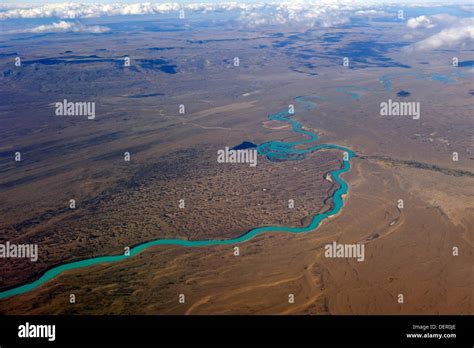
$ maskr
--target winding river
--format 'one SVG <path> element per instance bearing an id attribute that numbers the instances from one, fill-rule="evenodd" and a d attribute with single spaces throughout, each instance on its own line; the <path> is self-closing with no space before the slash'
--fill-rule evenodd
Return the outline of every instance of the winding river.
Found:
<path id="1" fill-rule="evenodd" d="M 55 278 L 64 272 L 100 264 L 118 262 L 134 256 L 149 248 L 162 245 L 173 245 L 187 247 L 201 247 L 219 245 L 232 245 L 245 242 L 260 234 L 281 232 L 296 233 L 303 233 L 315 230 L 323 220 L 338 213 L 343 208 L 343 197 L 348 191 L 348 184 L 341 179 L 340 175 L 350 170 L 350 159 L 356 155 L 352 150 L 338 145 L 330 144 L 312 144 L 319 139 L 316 133 L 303 129 L 302 124 L 290 117 L 294 116 L 287 111 L 283 111 L 269 116 L 269 120 L 290 124 L 294 132 L 303 136 L 301 140 L 291 142 L 271 141 L 262 144 L 257 147 L 258 153 L 273 161 L 284 160 L 303 160 L 306 154 L 323 149 L 334 149 L 342 151 L 344 154 L 341 168 L 331 172 L 332 179 L 339 185 L 338 189 L 334 192 L 332 208 L 326 212 L 313 216 L 309 225 L 305 227 L 271 226 L 257 227 L 238 237 L 230 239 L 221 240 L 217 239 L 192 241 L 179 239 L 158 239 L 138 245 L 130 249 L 129 255 L 122 254 L 118 255 L 96 257 L 78 261 L 61 264 L 48 270 L 35 281 L 0 292 L 0 299 L 22 294 L 30 291 Z M 296 102 L 308 110 L 316 107 L 316 101 L 325 98 L 318 96 L 300 96 L 295 98 Z"/>

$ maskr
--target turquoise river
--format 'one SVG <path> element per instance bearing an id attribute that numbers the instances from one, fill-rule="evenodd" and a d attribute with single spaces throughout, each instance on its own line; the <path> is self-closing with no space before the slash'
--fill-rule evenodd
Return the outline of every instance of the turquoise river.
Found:
<path id="1" fill-rule="evenodd" d="M 8 289 L 0 293 L 0 299 L 26 293 L 55 278 L 64 272 L 100 264 L 118 262 L 134 256 L 149 248 L 162 245 L 170 245 L 186 247 L 201 247 L 219 245 L 232 245 L 245 242 L 260 234 L 281 232 L 294 233 L 301 233 L 313 231 L 320 225 L 321 221 L 339 212 L 343 206 L 343 197 L 348 191 L 348 184 L 341 179 L 340 175 L 350 170 L 350 159 L 356 155 L 352 150 L 338 145 L 330 144 L 312 144 L 319 139 L 316 133 L 303 129 L 300 123 L 291 118 L 289 111 L 283 111 L 269 116 L 269 120 L 281 122 L 290 124 L 294 132 L 303 136 L 301 140 L 292 142 L 270 141 L 257 146 L 257 150 L 260 155 L 265 156 L 270 160 L 276 161 L 283 160 L 303 160 L 306 154 L 323 149 L 334 149 L 342 151 L 344 154 L 341 168 L 331 172 L 332 179 L 338 184 L 338 188 L 334 193 L 332 206 L 330 210 L 312 217 L 311 223 L 305 227 L 267 226 L 255 228 L 238 237 L 224 240 L 197 240 L 167 239 L 158 239 L 135 246 L 130 249 L 129 255 L 122 254 L 118 255 L 96 257 L 62 264 L 54 267 L 45 272 L 41 277 L 32 282 Z M 307 110 L 316 108 L 316 100 L 325 99 L 318 96 L 301 96 L 294 99 Z"/>

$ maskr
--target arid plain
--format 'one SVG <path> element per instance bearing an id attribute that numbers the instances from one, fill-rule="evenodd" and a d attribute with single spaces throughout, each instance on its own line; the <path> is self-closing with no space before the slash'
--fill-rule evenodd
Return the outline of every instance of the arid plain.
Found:
<path id="1" fill-rule="evenodd" d="M 122 262 L 97 265 L 64 273 L 27 293 L 0 300 L 1 314 L 473 314 L 472 281 L 474 215 L 473 90 L 472 68 L 451 66 L 453 55 L 467 62 L 473 47 L 407 55 L 398 39 L 403 23 L 382 22 L 337 29 L 273 28 L 217 32 L 193 22 L 191 31 L 164 20 L 163 28 L 136 33 L 133 28 L 109 35 L 94 35 L 86 46 L 87 35 L 26 36 L 15 42 L 8 35 L 2 37 L 1 76 L 0 140 L 0 237 L 3 241 L 38 244 L 40 256 L 36 264 L 26 259 L 0 259 L 0 285 L 4 290 L 35 279 L 55 265 L 96 256 L 121 254 L 125 248 L 160 238 L 177 238 L 191 240 L 230 239 L 259 226 L 308 226 L 312 216 L 330 210 L 337 185 L 328 174 L 342 166 L 342 151 L 327 149 L 315 151 L 300 161 L 271 161 L 259 155 L 258 165 L 217 163 L 216 151 L 248 141 L 258 145 L 272 140 L 295 141 L 302 138 L 287 125 L 267 118 L 294 105 L 295 111 L 291 117 L 319 136 L 317 143 L 336 144 L 354 150 L 350 172 L 342 175 L 349 187 L 341 212 L 323 221 L 315 231 L 300 234 L 266 233 L 240 244 L 238 257 L 233 245 L 192 248 L 177 246 L 155 246 Z M 54 116 L 54 102 L 65 100 L 96 102 L 96 119 Z M 380 115 L 380 103 L 390 100 L 420 102 L 420 118 Z M 324 246 L 332 242 L 365 245 L 365 260 L 324 257 Z M 294 100 L 300 95 L 315 104 L 310 108 Z M 12 65 L 16 54 L 24 58 L 22 67 Z M 341 63 L 346 54 L 352 60 L 348 68 Z M 350 56 L 357 43 L 366 49 Z M 131 66 L 122 67 L 123 57 L 130 57 Z M 14 154 L 21 151 L 22 161 L 14 162 Z M 124 161 L 124 152 L 130 152 L 131 161 Z M 68 207 L 72 198 L 76 203 L 75 210 Z M 288 200 L 294 200 L 296 207 L 289 209 Z M 70 304 L 70 295 L 75 294 L 76 302 Z M 134 26 L 149 26 L 146 20 Z M 185 304 L 178 300 L 184 294 Z"/>

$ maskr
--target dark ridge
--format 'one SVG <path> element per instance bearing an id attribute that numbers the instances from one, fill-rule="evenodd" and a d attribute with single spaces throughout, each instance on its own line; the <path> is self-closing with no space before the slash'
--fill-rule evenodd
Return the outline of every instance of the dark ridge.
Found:
<path id="1" fill-rule="evenodd" d="M 273 43 L 272 44 L 273 47 L 275 48 L 279 48 L 287 46 L 293 43 L 294 42 L 290 39 L 286 40 L 284 40 Z"/>
<path id="2" fill-rule="evenodd" d="M 323 35 L 322 37 L 322 41 L 332 43 L 336 43 L 341 41 L 344 37 L 346 33 L 344 32 L 338 32 L 336 33 L 328 33 Z"/>
<path id="3" fill-rule="evenodd" d="M 147 69 L 157 69 L 163 72 L 170 74 L 176 74 L 177 72 L 177 66 L 175 65 L 171 65 L 167 60 L 158 58 L 156 59 L 143 59 L 137 60 L 138 63 L 140 67 Z"/>
<path id="4" fill-rule="evenodd" d="M 17 52 L 14 52 L 10 53 L 0 53 L 0 58 L 4 58 L 8 57 L 17 56 L 18 54 Z"/>
<path id="5" fill-rule="evenodd" d="M 165 65 L 161 67 L 160 66 L 159 70 L 165 73 L 170 74 L 175 74 L 177 73 L 177 69 L 175 65 Z"/>
<path id="6" fill-rule="evenodd" d="M 308 42 L 316 40 L 321 41 L 324 48 L 322 51 L 317 51 L 306 48 L 301 48 L 292 44 L 299 41 L 293 41 L 293 35 L 273 43 L 273 47 L 283 49 L 286 55 L 294 57 L 304 61 L 312 61 L 322 59 L 323 61 L 330 60 L 338 61 L 345 57 L 350 57 L 350 69 L 359 69 L 375 67 L 391 67 L 410 68 L 410 66 L 396 61 L 387 56 L 387 53 L 398 50 L 408 44 L 404 42 L 390 43 L 371 40 L 349 42 L 342 45 L 334 45 L 343 40 L 346 34 L 345 32 L 325 34 L 317 37 L 301 38 L 302 41 Z"/>
<path id="7" fill-rule="evenodd" d="M 83 64 L 101 62 L 99 63 L 106 62 L 113 62 L 113 63 L 117 62 L 117 59 L 109 58 L 102 58 L 95 55 L 90 56 L 76 56 L 62 57 L 44 58 L 32 60 L 24 61 L 22 64 L 26 66 L 34 64 L 50 65 L 63 64 Z"/>
<path id="8" fill-rule="evenodd" d="M 398 164 L 425 170 L 430 170 L 457 177 L 463 176 L 474 177 L 474 173 L 470 172 L 471 171 L 453 169 L 425 163 L 415 161 L 411 160 L 407 160 L 395 159 L 390 157 L 384 156 L 380 156 L 374 155 L 376 156 L 358 156 L 362 159 L 371 159 L 378 160 L 386 162 L 393 164 Z"/>
<path id="9" fill-rule="evenodd" d="M 129 96 L 127 97 L 130 98 L 144 98 L 158 96 L 164 96 L 164 94 L 162 93 L 151 93 L 147 94 L 140 94 Z"/>
<path id="10" fill-rule="evenodd" d="M 466 61 L 463 61 L 458 63 L 458 67 L 474 67 L 474 60 L 470 60 Z"/>
<path id="11" fill-rule="evenodd" d="M 280 32 L 276 32 L 278 33 L 274 33 L 270 35 L 271 37 L 278 38 L 284 37 L 284 33 Z"/>
<path id="12" fill-rule="evenodd" d="M 411 95 L 411 93 L 407 91 L 401 90 L 397 93 L 398 98 L 399 97 L 407 97 Z"/>
<path id="13" fill-rule="evenodd" d="M 26 66 L 37 64 L 47 65 L 66 64 L 76 64 L 99 63 L 114 63 L 118 69 L 126 68 L 136 72 L 139 70 L 134 66 L 124 67 L 122 58 L 103 58 L 96 55 L 90 55 L 88 56 L 76 56 L 60 57 L 44 58 L 25 61 L 22 63 Z M 137 59 L 136 62 L 141 68 L 150 69 L 156 69 L 168 74 L 177 74 L 177 66 L 169 63 L 169 61 L 161 58 L 156 59 Z"/>
<path id="14" fill-rule="evenodd" d="M 144 26 L 143 29 L 143 31 L 150 32 L 173 32 L 186 31 L 186 29 L 180 28 L 168 28 L 153 26 Z M 110 28 L 110 25 L 109 26 Z"/>
<path id="15" fill-rule="evenodd" d="M 401 42 L 399 43 L 384 43 L 371 40 L 365 41 L 355 41 L 329 51 L 328 53 L 340 57 L 350 57 L 351 64 L 349 68 L 378 67 L 391 67 L 410 68 L 410 66 L 397 62 L 386 56 L 386 53 L 400 48 L 406 46 L 406 43 Z"/>
<path id="16" fill-rule="evenodd" d="M 252 148 L 256 148 L 257 146 L 257 145 L 251 142 L 247 141 L 243 141 L 242 143 L 233 147 L 232 150 L 236 150 Z"/>
<path id="17" fill-rule="evenodd" d="M 310 76 L 317 76 L 318 74 L 314 72 L 312 72 L 300 70 L 296 68 L 290 68 L 290 70 L 295 72 L 298 73 L 304 74 Z"/>
<path id="18" fill-rule="evenodd" d="M 151 47 L 149 48 L 145 48 L 145 50 L 154 51 L 162 51 L 175 49 L 175 47 Z"/>

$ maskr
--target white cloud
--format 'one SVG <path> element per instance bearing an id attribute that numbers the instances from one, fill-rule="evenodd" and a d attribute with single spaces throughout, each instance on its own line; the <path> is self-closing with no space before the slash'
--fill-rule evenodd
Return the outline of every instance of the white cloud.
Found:
<path id="1" fill-rule="evenodd" d="M 410 46 L 409 49 L 418 51 L 431 50 L 441 48 L 448 48 L 457 46 L 461 46 L 474 39 L 474 19 L 469 18 L 458 21 L 458 23 L 446 28 L 435 34 Z"/>
<path id="2" fill-rule="evenodd" d="M 394 17 L 396 16 L 395 12 L 391 14 L 381 10 L 369 9 L 371 10 L 359 10 L 355 12 L 356 17 L 357 16 L 370 17 Z"/>
<path id="3" fill-rule="evenodd" d="M 198 12 L 225 11 L 236 11 L 244 25 L 254 26 L 268 24 L 302 24 L 312 26 L 328 27 L 348 22 L 355 11 L 359 11 L 356 16 L 369 16 L 382 15 L 382 11 L 372 9 L 369 5 L 361 2 L 357 4 L 352 0 L 292 0 L 294 1 L 266 3 L 262 2 L 250 3 L 229 2 L 213 3 L 153 3 L 149 2 L 135 3 L 60 3 L 41 5 L 33 5 L 9 6 L 0 11 L 0 19 L 29 18 L 53 18 L 66 19 L 89 18 L 124 15 L 137 15 L 171 13 L 183 10 L 187 13 Z"/>
<path id="4" fill-rule="evenodd" d="M 38 33 L 61 32 L 75 32 L 98 33 L 103 33 L 109 31 L 110 29 L 106 27 L 100 26 L 85 26 L 80 23 L 72 22 L 61 21 L 48 25 L 42 25 L 29 29 L 24 29 L 12 31 L 8 33 Z"/>
<path id="5" fill-rule="evenodd" d="M 301 0 L 264 2 L 258 1 L 250 3 L 231 2 L 193 3 L 161 2 L 113 3 L 67 3 L 36 4 L 28 5 L 24 4 L 0 6 L 0 20 L 23 18 L 49 18 L 68 19 L 91 18 L 126 15 L 148 15 L 168 13 L 175 13 L 178 18 L 178 11 L 184 10 L 185 14 L 197 12 L 201 13 L 225 11 L 235 11 L 244 25 L 255 26 L 268 24 L 303 25 L 314 27 L 329 27 L 349 22 L 351 17 L 375 17 L 380 16 L 387 17 L 396 15 L 394 11 L 384 12 L 381 6 L 383 2 L 379 0 Z M 448 15 L 429 16 L 422 16 L 410 19 L 407 25 L 414 28 L 431 28 L 439 22 L 451 20 Z M 416 6 L 416 4 L 407 4 L 403 6 Z"/>
<path id="6" fill-rule="evenodd" d="M 167 3 L 156 3 L 145 2 L 141 3 L 59 3 L 41 5 L 19 6 L 16 8 L 9 8 L 4 11 L 0 12 L 0 19 L 27 18 L 58 18 L 65 19 L 88 18 L 123 15 L 133 15 L 156 14 L 175 12 L 181 10 L 198 11 L 202 12 L 220 10 L 218 9 L 233 10 L 237 9 L 244 10 L 252 9 L 263 6 L 256 4 L 222 3 L 218 4 L 214 3 L 193 3 L 189 4 Z"/>
<path id="7" fill-rule="evenodd" d="M 313 8 L 297 7 L 293 5 L 287 6 L 284 5 L 273 8 L 268 8 L 264 11 L 243 11 L 240 16 L 240 21 L 245 25 L 252 27 L 262 25 L 272 25 L 277 24 L 290 25 L 294 24 L 299 25 L 303 25 L 311 27 L 329 27 L 349 22 L 349 17 L 347 13 L 345 13 L 329 9 L 317 7 Z"/>
<path id="8" fill-rule="evenodd" d="M 412 18 L 407 21 L 407 26 L 412 29 L 421 28 L 425 28 L 430 29 L 436 26 L 442 25 L 446 26 L 446 25 L 455 23 L 455 22 L 459 21 L 459 18 L 448 14 L 438 14 L 429 16 L 424 15 Z"/>
<path id="9" fill-rule="evenodd" d="M 308 11 L 307 18 L 320 18 L 326 12 L 334 16 L 335 12 L 340 11 L 345 12 L 359 10 L 358 15 L 381 15 L 383 11 L 371 9 L 377 1 L 371 0 L 360 1 L 348 0 L 295 0 L 283 2 L 265 2 L 243 3 L 238 2 L 188 3 L 165 2 L 109 3 L 75 3 L 71 2 L 46 4 L 42 5 L 38 4 L 27 5 L 23 4 L 0 6 L 0 19 L 27 18 L 58 18 L 65 19 L 88 18 L 108 16 L 125 15 L 155 14 L 176 12 L 182 9 L 186 11 L 199 12 L 230 10 L 236 10 L 244 12 L 264 11 L 273 10 L 278 21 L 295 14 L 300 18 L 305 17 L 303 11 Z M 252 13 L 246 13 L 251 17 Z"/>
<path id="10" fill-rule="evenodd" d="M 346 23 L 350 21 L 350 17 L 355 15 L 369 17 L 386 14 L 382 11 L 376 10 L 368 10 L 369 5 L 361 4 L 356 5 L 353 1 L 347 0 L 327 0 L 313 1 L 295 0 L 293 1 L 267 4 L 256 11 L 254 10 L 250 11 L 247 9 L 241 11 L 240 20 L 245 24 L 249 26 L 256 26 L 266 24 L 285 24 L 283 25 L 299 24 L 312 27 L 330 27 Z"/>
<path id="11" fill-rule="evenodd" d="M 408 27 L 413 29 L 418 28 L 431 28 L 435 26 L 427 16 L 423 15 L 422 16 L 411 18 L 407 21 L 407 25 Z"/>

